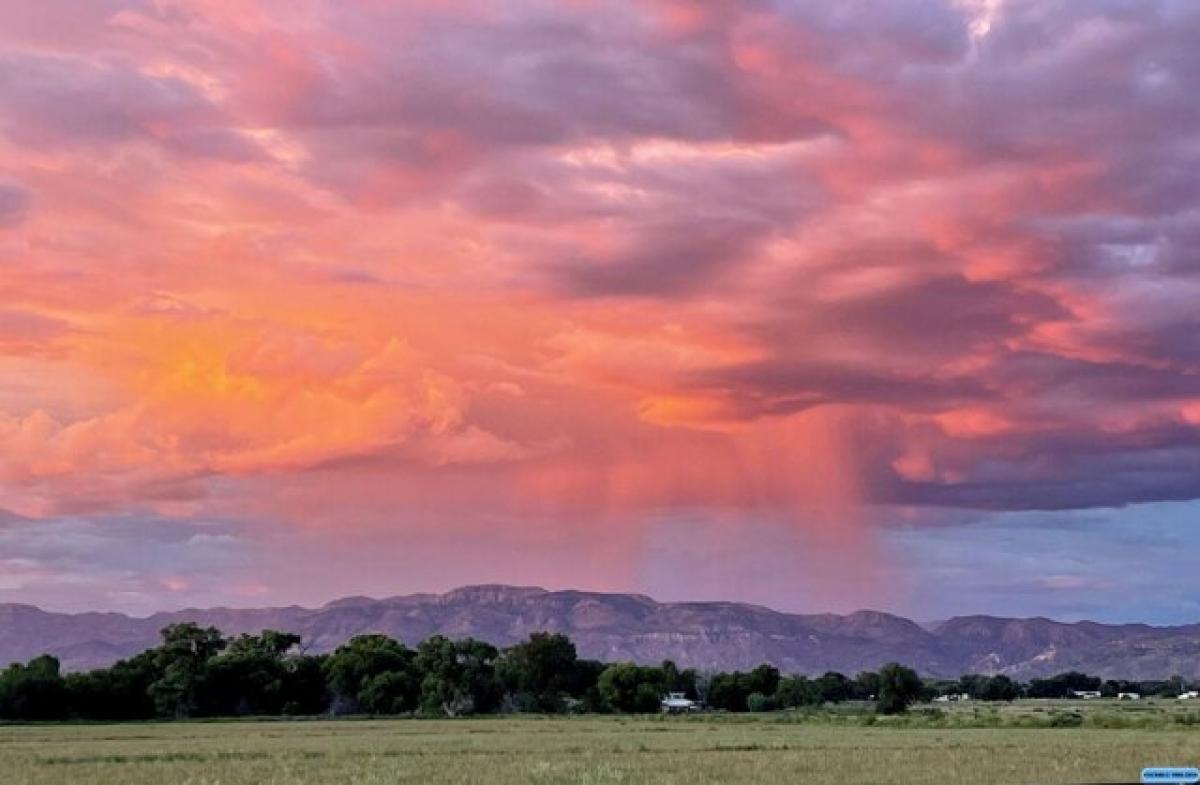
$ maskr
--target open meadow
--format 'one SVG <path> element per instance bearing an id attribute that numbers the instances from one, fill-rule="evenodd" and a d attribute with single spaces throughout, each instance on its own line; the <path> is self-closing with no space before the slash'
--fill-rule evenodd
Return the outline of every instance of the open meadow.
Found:
<path id="1" fill-rule="evenodd" d="M 0 772 L 6 785 L 85 783 L 224 785 L 338 783 L 753 783 L 910 783 L 955 782 L 1022 783 L 1135 782 L 1142 765 L 1200 763 L 1200 728 L 1172 706 L 1082 707 L 1080 727 L 1048 727 L 1077 721 L 1073 706 L 1025 700 L 999 710 L 958 707 L 939 715 L 918 712 L 900 719 L 851 714 L 662 717 L 590 716 L 553 718 L 522 716 L 453 720 L 309 720 L 0 726 Z"/>

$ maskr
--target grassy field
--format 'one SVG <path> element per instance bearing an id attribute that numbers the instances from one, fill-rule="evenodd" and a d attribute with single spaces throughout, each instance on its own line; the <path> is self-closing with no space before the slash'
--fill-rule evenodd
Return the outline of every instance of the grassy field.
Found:
<path id="1" fill-rule="evenodd" d="M 1149 728 L 1072 727 L 954 727 L 966 723 L 972 710 L 959 707 L 937 718 L 919 715 L 900 721 L 876 721 L 853 715 L 802 718 L 794 715 L 667 717 L 503 717 L 462 720 L 378 720 L 146 723 L 118 725 L 0 726 L 0 781 L 8 785 L 76 783 L 165 783 L 199 785 L 343 783 L 715 783 L 935 783 L 958 782 L 1023 783 L 1136 782 L 1141 766 L 1154 764 L 1195 765 L 1200 762 L 1200 727 L 1172 722 Z M 1066 710 L 1025 701 L 1002 711 L 1015 715 Z M 1107 712 L 1154 712 L 1154 707 L 1119 708 Z"/>

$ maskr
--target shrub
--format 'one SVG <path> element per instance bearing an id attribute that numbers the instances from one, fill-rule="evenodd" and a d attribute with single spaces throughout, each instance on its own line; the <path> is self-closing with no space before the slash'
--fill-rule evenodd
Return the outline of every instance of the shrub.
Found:
<path id="1" fill-rule="evenodd" d="M 1050 717 L 1050 727 L 1061 728 L 1070 728 L 1081 727 L 1083 724 L 1083 715 L 1078 712 L 1053 712 Z"/>

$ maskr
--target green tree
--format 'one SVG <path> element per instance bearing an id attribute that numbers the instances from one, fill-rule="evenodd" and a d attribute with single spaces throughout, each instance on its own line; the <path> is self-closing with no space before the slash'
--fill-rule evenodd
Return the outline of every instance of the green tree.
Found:
<path id="1" fill-rule="evenodd" d="M 660 666 L 662 672 L 665 691 L 683 693 L 686 698 L 693 700 L 698 699 L 697 680 L 697 672 L 693 669 L 680 670 L 672 660 L 664 660 Z"/>
<path id="2" fill-rule="evenodd" d="M 778 706 L 784 708 L 792 708 L 820 703 L 820 695 L 814 683 L 805 676 L 793 676 L 780 679 L 775 695 L 775 701 Z"/>
<path id="3" fill-rule="evenodd" d="M 895 663 L 889 663 L 879 671 L 879 690 L 876 701 L 876 711 L 885 714 L 896 714 L 905 712 L 911 703 L 919 697 L 922 689 L 922 683 L 915 671 Z"/>
<path id="4" fill-rule="evenodd" d="M 30 720 L 48 720 L 65 718 L 68 710 L 67 690 L 61 674 L 59 661 L 52 656 L 42 655 L 31 660 L 26 664 L 14 663 L 0 674 L 0 717 L 9 719 Z"/>
<path id="5" fill-rule="evenodd" d="M 301 636 L 266 629 L 259 635 L 242 635 L 230 641 L 225 651 L 209 660 L 206 666 L 205 689 L 200 702 L 200 713 L 212 716 L 247 715 L 272 715 L 281 713 L 283 705 L 288 699 L 285 693 L 285 685 L 288 668 L 287 653 L 301 643 Z"/>
<path id="6" fill-rule="evenodd" d="M 750 693 L 745 673 L 735 672 L 722 672 L 713 675 L 709 680 L 707 692 L 707 702 L 710 707 L 728 711 L 739 712 L 747 710 L 747 699 Z"/>
<path id="7" fill-rule="evenodd" d="M 226 641 L 215 627 L 203 627 L 191 622 L 169 625 L 161 631 L 163 644 L 154 651 L 153 660 L 155 668 L 160 675 L 150 686 L 149 691 L 160 716 L 177 717 L 192 716 L 199 704 L 208 662 L 225 647 Z"/>
<path id="8" fill-rule="evenodd" d="M 1028 696 L 1035 698 L 1061 698 L 1068 697 L 1073 691 L 1096 691 L 1101 689 L 1101 680 L 1097 677 L 1092 677 L 1080 672 L 1072 671 L 1053 676 L 1047 679 L 1035 679 L 1031 681 L 1027 689 Z"/>
<path id="9" fill-rule="evenodd" d="M 499 702 L 501 690 L 495 672 L 495 666 L 499 653 L 493 645 L 473 639 L 454 640 L 438 635 L 427 639 L 418 646 L 415 663 L 417 671 L 421 674 L 421 707 L 425 712 L 455 716 L 466 714 L 490 712 Z"/>
<path id="10" fill-rule="evenodd" d="M 815 686 L 821 703 L 831 702 L 836 703 L 853 699 L 854 693 L 854 685 L 846 676 L 838 672 L 829 671 L 815 680 Z"/>
<path id="11" fill-rule="evenodd" d="M 386 635 L 369 634 L 354 637 L 346 644 L 338 648 L 324 663 L 328 685 L 334 696 L 334 710 L 340 713 L 359 710 L 382 714 L 391 714 L 411 711 L 416 708 L 421 684 L 414 664 L 415 652 Z"/>
<path id="12" fill-rule="evenodd" d="M 111 668 L 68 674 L 65 679 L 71 715 L 89 719 L 120 720 L 150 719 L 156 715 L 156 707 L 149 688 L 162 675 L 155 664 L 156 650 L 150 649 L 126 660 L 117 661 Z"/>
<path id="13" fill-rule="evenodd" d="M 598 690 L 598 680 L 602 672 L 607 668 L 607 664 L 599 661 L 587 659 L 577 659 L 571 673 L 566 693 L 579 700 L 578 710 L 589 712 L 600 712 L 609 710 Z M 685 682 L 690 676 L 694 685 L 695 671 L 685 671 L 680 674 L 681 680 Z"/>
<path id="14" fill-rule="evenodd" d="M 779 670 L 770 664 L 764 663 L 755 667 L 746 677 L 746 688 L 748 693 L 760 693 L 766 696 L 772 696 L 777 689 L 781 678 Z"/>
<path id="15" fill-rule="evenodd" d="M 1187 691 L 1187 683 L 1183 676 L 1179 675 L 1172 675 L 1164 684 L 1157 694 L 1162 697 L 1176 697 Z"/>
<path id="16" fill-rule="evenodd" d="M 658 711 L 664 694 L 667 690 L 667 681 L 663 669 L 629 663 L 619 663 L 608 666 L 599 676 L 598 690 L 606 705 L 617 711 L 628 713 L 649 713 Z"/>
<path id="17" fill-rule="evenodd" d="M 385 671 L 366 678 L 357 694 L 357 701 L 360 708 L 372 714 L 399 714 L 413 710 L 415 704 L 416 682 L 415 674 L 410 671 Z"/>
<path id="18" fill-rule="evenodd" d="M 497 664 L 497 674 L 503 686 L 520 708 L 552 713 L 562 710 L 564 696 L 571 694 L 578 658 L 575 646 L 567 636 L 557 633 L 537 632 L 530 635 L 528 640 L 508 648 Z"/>
<path id="19" fill-rule="evenodd" d="M 283 693 L 286 699 L 281 708 L 282 714 L 295 715 L 315 715 L 323 712 L 328 708 L 330 696 L 325 676 L 325 665 L 328 655 L 312 655 L 300 654 L 288 658 L 285 665 Z"/>
<path id="20" fill-rule="evenodd" d="M 736 712 L 743 712 L 749 710 L 748 699 L 751 694 L 758 693 L 772 701 L 781 681 L 780 673 L 774 666 L 764 663 L 747 672 L 724 672 L 713 675 L 709 680 L 707 692 L 707 702 L 710 707 Z"/>
<path id="21" fill-rule="evenodd" d="M 855 700 L 874 700 L 879 692 L 879 675 L 877 672 L 866 671 L 858 673 L 854 681 L 853 692 Z"/>
<path id="22" fill-rule="evenodd" d="M 966 674 L 960 677 L 953 691 L 956 693 L 969 695 L 973 699 L 980 699 L 986 688 L 989 677 L 981 674 Z"/>
<path id="23" fill-rule="evenodd" d="M 1012 701 L 1020 696 L 1020 687 L 1009 676 L 998 674 L 985 679 L 977 694 L 972 696 L 984 701 Z"/>

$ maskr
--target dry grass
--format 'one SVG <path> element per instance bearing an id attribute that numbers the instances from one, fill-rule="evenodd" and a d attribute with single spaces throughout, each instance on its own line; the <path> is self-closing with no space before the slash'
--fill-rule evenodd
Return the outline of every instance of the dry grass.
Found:
<path id="1" fill-rule="evenodd" d="M 336 783 L 625 783 L 928 783 L 959 782 L 1024 783 L 1135 782 L 1141 766 L 1155 764 L 1193 765 L 1200 761 L 1200 731 L 1180 725 L 1163 729 L 866 727 L 790 721 L 781 716 L 674 718 L 590 717 L 561 718 L 509 717 L 448 721 L 412 720 L 177 723 L 0 727 L 0 780 L 8 785 L 78 783 L 233 785 Z"/>

